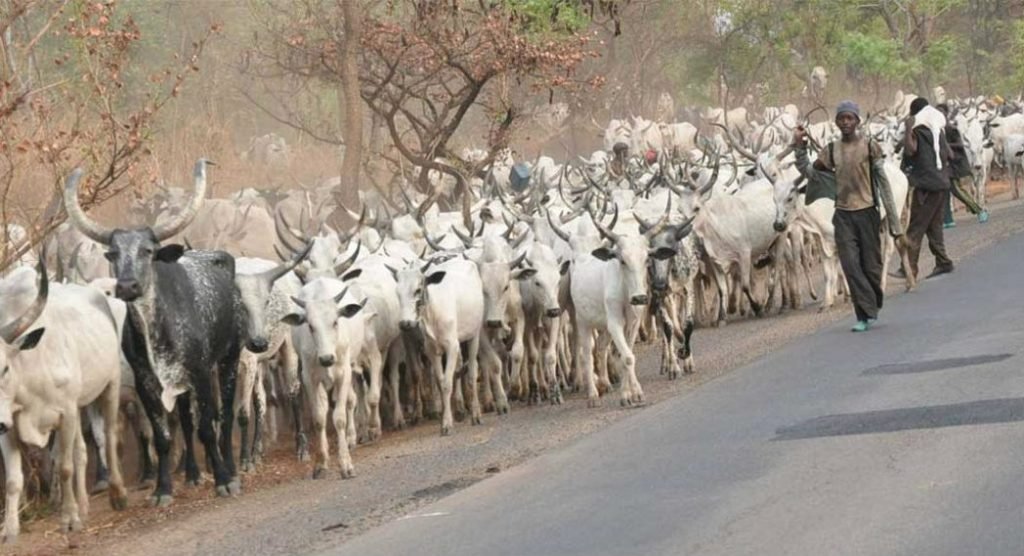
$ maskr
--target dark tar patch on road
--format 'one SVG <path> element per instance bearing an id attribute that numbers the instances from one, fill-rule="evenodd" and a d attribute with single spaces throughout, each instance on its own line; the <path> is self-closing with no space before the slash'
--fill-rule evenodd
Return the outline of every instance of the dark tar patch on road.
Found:
<path id="1" fill-rule="evenodd" d="M 837 436 L 896 432 L 911 430 L 1017 422 L 1024 421 L 1024 398 L 1008 398 L 1002 399 L 982 400 L 962 403 L 822 416 L 791 426 L 777 429 L 773 440 L 793 440 Z"/>
<path id="2" fill-rule="evenodd" d="M 884 365 L 865 370 L 861 375 L 886 375 L 907 374 L 928 372 L 973 366 L 995 363 L 1003 361 L 1013 357 L 1013 354 L 997 354 L 941 359 Z"/>

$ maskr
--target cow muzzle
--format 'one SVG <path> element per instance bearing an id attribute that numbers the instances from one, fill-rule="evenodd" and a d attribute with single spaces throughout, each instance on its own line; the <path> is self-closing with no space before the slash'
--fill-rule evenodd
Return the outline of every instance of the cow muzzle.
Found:
<path id="1" fill-rule="evenodd" d="M 417 321 L 411 320 L 404 320 L 400 322 L 400 329 L 404 331 L 412 331 L 416 329 L 418 325 Z"/>
<path id="2" fill-rule="evenodd" d="M 262 353 L 266 351 L 269 347 L 268 340 L 262 337 L 257 337 L 252 339 L 248 342 L 246 346 L 251 352 L 256 353 Z"/>
<path id="3" fill-rule="evenodd" d="M 663 292 L 668 289 L 668 285 L 666 281 L 658 280 L 654 280 L 651 285 L 653 290 L 657 292 Z"/>
<path id="4" fill-rule="evenodd" d="M 118 280 L 115 286 L 115 296 L 119 299 L 128 302 L 134 301 L 140 297 L 142 292 L 141 287 L 137 280 L 132 279 L 130 280 Z"/>
<path id="5" fill-rule="evenodd" d="M 648 295 L 636 295 L 631 297 L 630 302 L 631 305 L 638 306 L 646 305 L 648 302 Z"/>
<path id="6" fill-rule="evenodd" d="M 784 222 L 775 222 L 773 225 L 774 230 L 778 232 L 782 232 L 786 230 L 787 226 L 788 225 Z"/>
<path id="7" fill-rule="evenodd" d="M 321 366 L 325 368 L 333 366 L 335 363 L 336 359 L 334 355 L 322 355 L 318 357 L 318 361 Z"/>
<path id="8" fill-rule="evenodd" d="M 545 311 L 545 316 L 548 318 L 555 318 L 559 317 L 561 313 L 561 309 L 556 307 L 557 308 L 550 308 Z"/>
<path id="9" fill-rule="evenodd" d="M 501 325 L 503 324 L 501 320 L 489 320 L 486 322 L 486 326 L 490 329 L 499 329 L 503 326 Z"/>

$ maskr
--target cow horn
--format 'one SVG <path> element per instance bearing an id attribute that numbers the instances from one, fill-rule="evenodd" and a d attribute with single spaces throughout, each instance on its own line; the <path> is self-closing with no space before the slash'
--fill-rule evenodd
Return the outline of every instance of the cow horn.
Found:
<path id="1" fill-rule="evenodd" d="M 524 252 L 520 254 L 517 258 L 510 262 L 509 261 L 509 266 L 510 270 L 516 268 L 522 264 L 528 254 L 524 251 Z"/>
<path id="2" fill-rule="evenodd" d="M 606 228 L 600 223 L 600 219 L 595 217 L 591 214 L 592 221 L 602 236 L 613 244 L 617 244 L 620 238 L 610 230 Z M 618 206 L 615 204 L 615 212 L 611 228 L 613 230 L 618 218 Z"/>
<path id="3" fill-rule="evenodd" d="M 104 226 L 94 221 L 84 213 L 78 200 L 78 184 L 83 173 L 82 169 L 76 168 L 67 179 L 65 185 L 64 201 L 66 211 L 73 224 L 78 230 L 91 239 L 105 245 L 109 244 L 113 229 Z"/>
<path id="4" fill-rule="evenodd" d="M 288 261 L 278 265 L 274 268 L 262 273 L 262 277 L 271 285 L 287 273 L 291 271 L 307 257 L 314 243 L 310 240 L 303 251 Z M 279 257 L 282 254 L 278 253 Z M 275 244 L 275 249 L 277 248 Z"/>
<path id="5" fill-rule="evenodd" d="M 437 252 L 440 252 L 446 250 L 439 244 L 444 238 L 447 234 L 443 234 L 435 240 L 430 237 L 429 233 L 424 232 L 424 238 L 426 242 L 430 247 L 432 249 Z"/>
<path id="6" fill-rule="evenodd" d="M 349 286 L 346 286 L 340 293 L 335 296 L 334 296 L 333 300 L 335 304 L 339 303 L 344 297 L 347 293 L 349 289 Z"/>
<path id="7" fill-rule="evenodd" d="M 195 163 L 193 172 L 194 182 L 193 196 L 188 205 L 175 217 L 169 222 L 163 225 L 158 225 L 152 230 L 158 242 L 174 236 L 190 224 L 197 214 L 205 199 L 207 188 L 207 165 L 213 163 L 201 158 Z"/>
<path id="8" fill-rule="evenodd" d="M 649 238 L 656 236 L 663 231 L 668 221 L 671 212 L 672 196 L 668 195 L 668 200 L 666 206 L 665 212 L 663 215 L 655 224 L 651 225 L 643 221 L 642 218 L 634 213 L 634 215 L 640 227 L 640 232 Z"/>
<path id="9" fill-rule="evenodd" d="M 515 223 L 510 221 L 507 217 L 504 211 L 502 213 L 502 218 L 507 228 L 506 232 L 502 235 L 506 241 L 510 241 L 515 229 Z"/>
<path id="10" fill-rule="evenodd" d="M 307 308 L 306 307 L 305 301 L 299 298 L 294 296 L 289 296 L 293 303 L 294 303 L 298 306 L 303 309 Z"/>
<path id="11" fill-rule="evenodd" d="M 361 241 L 358 241 L 355 249 L 352 255 L 344 261 L 334 266 L 335 275 L 340 277 L 345 272 L 354 264 L 361 250 Z"/>
<path id="12" fill-rule="evenodd" d="M 0 336 L 9 346 L 19 337 L 37 320 L 44 310 L 47 301 L 49 282 L 46 271 L 44 253 L 39 259 L 37 268 L 38 272 L 38 288 L 36 297 L 32 304 L 17 318 L 0 329 Z"/>
<path id="13" fill-rule="evenodd" d="M 306 243 L 306 239 L 299 236 L 293 232 L 290 225 L 285 218 L 282 211 L 278 210 L 275 213 L 275 232 L 281 245 L 294 253 L 299 253 L 303 247 L 296 247 L 295 241 L 300 246 Z"/>
<path id="14" fill-rule="evenodd" d="M 473 240 L 472 235 L 467 235 L 463 233 L 453 224 L 450 228 L 453 233 L 462 241 L 466 248 L 472 247 Z M 474 230 L 470 229 L 470 234 L 472 234 Z"/>
<path id="15" fill-rule="evenodd" d="M 551 212 L 547 210 L 546 215 L 549 225 L 554 233 L 561 239 L 567 243 L 570 243 L 570 236 L 559 227 L 554 221 L 551 216 Z"/>
<path id="16" fill-rule="evenodd" d="M 747 149 L 739 144 L 732 136 L 730 131 L 723 125 L 717 123 L 713 123 L 710 125 L 721 128 L 725 133 L 725 139 L 732 148 L 741 155 L 750 160 L 756 162 L 757 160 L 757 156 Z"/>
<path id="17" fill-rule="evenodd" d="M 77 273 L 80 280 L 85 281 L 85 274 L 79 265 L 79 253 L 85 242 L 79 242 L 73 249 L 70 255 L 69 260 L 68 268 Z"/>

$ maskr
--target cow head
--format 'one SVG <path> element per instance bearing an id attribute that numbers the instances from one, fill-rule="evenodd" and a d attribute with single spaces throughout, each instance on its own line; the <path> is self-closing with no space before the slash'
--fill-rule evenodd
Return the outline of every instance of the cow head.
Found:
<path id="1" fill-rule="evenodd" d="M 20 315 L 0 327 L 0 338 L 4 342 L 0 354 L 0 434 L 5 433 L 14 425 L 13 418 L 16 409 L 14 398 L 19 385 L 18 360 L 20 353 L 35 348 L 45 332 L 45 328 L 30 329 L 42 313 L 46 305 L 48 293 L 48 279 L 45 267 L 45 257 L 40 257 L 38 269 L 38 284 L 35 299 Z M 18 279 L 16 274 L 8 279 Z"/>
<path id="2" fill-rule="evenodd" d="M 652 290 L 660 294 L 668 290 L 672 272 L 673 260 L 678 253 L 678 244 L 690 233 L 694 217 L 689 218 L 681 224 L 671 225 L 668 222 L 671 215 L 671 206 L 672 198 L 670 195 L 664 214 L 656 223 L 647 223 L 641 216 L 634 214 L 639 226 L 639 230 L 646 242 L 648 273 L 651 283 Z"/>
<path id="3" fill-rule="evenodd" d="M 773 222 L 773 229 L 777 232 L 784 232 L 787 228 L 789 223 L 794 217 L 799 195 L 804 191 L 806 187 L 801 187 L 804 177 L 800 176 L 796 181 L 782 178 L 776 179 L 771 173 L 765 173 L 767 178 L 773 189 L 773 200 L 775 208 L 775 216 Z"/>
<path id="4" fill-rule="evenodd" d="M 421 309 L 429 300 L 428 290 L 429 286 L 441 283 L 446 274 L 444 270 L 429 272 L 433 261 L 429 261 L 421 266 L 415 262 L 401 270 L 389 269 L 396 281 L 400 307 L 400 328 L 404 331 L 412 331 L 418 328 Z"/>
<path id="5" fill-rule="evenodd" d="M 317 362 L 324 368 L 332 367 L 337 361 L 338 348 L 345 348 L 344 343 L 347 338 L 345 334 L 339 334 L 339 323 L 341 319 L 352 319 L 358 315 L 368 301 L 364 299 L 359 303 L 343 302 L 349 288 L 345 287 L 340 293 L 330 295 L 333 279 L 320 279 L 315 280 L 304 286 L 299 295 L 291 298 L 301 311 L 291 313 L 285 316 L 281 321 L 291 326 L 308 326 L 315 347 Z"/>
<path id="6" fill-rule="evenodd" d="M 77 168 L 68 179 L 65 187 L 64 202 L 70 220 L 79 231 L 91 239 L 108 247 L 106 258 L 110 261 L 113 275 L 117 279 L 116 296 L 120 299 L 130 302 L 139 298 L 153 287 L 153 268 L 155 262 L 175 263 L 184 252 L 184 247 L 177 245 L 160 246 L 160 242 L 175 235 L 192 222 L 204 200 L 207 186 L 206 171 L 207 160 L 201 159 L 194 166 L 194 192 L 190 203 L 177 215 L 162 224 L 129 230 L 108 228 L 92 220 L 85 214 L 78 201 L 78 183 L 83 172 Z"/>
<path id="7" fill-rule="evenodd" d="M 599 247 L 591 252 L 594 257 L 606 262 L 617 262 L 621 267 L 622 285 L 629 303 L 636 306 L 646 305 L 648 301 L 647 290 L 647 260 L 648 256 L 647 243 L 643 236 L 622 235 L 616 234 L 603 226 L 597 219 L 593 221 L 604 241 Z M 615 219 L 617 220 L 617 206 Z"/>
<path id="8" fill-rule="evenodd" d="M 529 254 L 525 262 L 528 268 L 535 271 L 527 276 L 513 277 L 522 280 L 522 287 L 533 299 L 538 307 L 543 307 L 543 313 L 546 318 L 556 318 L 560 316 L 562 311 L 558 301 L 559 288 L 561 280 L 560 266 L 553 250 L 549 247 L 536 241 L 529 249 Z"/>
<path id="9" fill-rule="evenodd" d="M 253 353 L 263 353 L 269 348 L 269 329 L 266 319 L 267 310 L 271 300 L 271 293 L 275 282 L 292 270 L 309 253 L 310 245 L 304 252 L 290 262 L 279 264 L 262 272 L 250 273 L 236 272 L 235 283 L 248 316 L 247 323 L 247 340 L 246 348 Z"/>
<path id="10" fill-rule="evenodd" d="M 497 329 L 503 326 L 513 280 L 526 280 L 537 274 L 535 269 L 521 266 L 527 256 L 525 252 L 512 261 L 482 262 L 478 264 L 483 287 L 483 293 L 485 308 L 485 321 L 488 328 Z"/>

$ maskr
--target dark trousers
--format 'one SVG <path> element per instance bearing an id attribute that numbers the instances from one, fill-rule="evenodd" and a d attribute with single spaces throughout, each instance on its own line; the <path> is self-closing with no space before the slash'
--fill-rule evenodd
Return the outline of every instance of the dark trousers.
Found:
<path id="1" fill-rule="evenodd" d="M 833 220 L 838 255 L 848 283 L 856 315 L 859 321 L 876 318 L 883 303 L 883 292 L 881 287 L 882 263 L 880 220 L 879 210 L 873 208 L 856 211 L 836 210 Z"/>
<path id="2" fill-rule="evenodd" d="M 943 218 L 944 208 L 949 202 L 949 191 L 930 191 L 918 189 L 913 190 L 910 220 L 907 230 L 906 237 L 910 266 L 914 276 L 918 276 L 918 264 L 923 238 L 927 234 L 930 252 L 934 255 L 936 268 L 945 269 L 952 268 L 953 264 L 947 255 L 944 245 L 943 228 Z"/>

